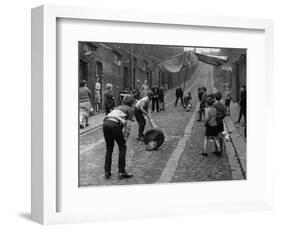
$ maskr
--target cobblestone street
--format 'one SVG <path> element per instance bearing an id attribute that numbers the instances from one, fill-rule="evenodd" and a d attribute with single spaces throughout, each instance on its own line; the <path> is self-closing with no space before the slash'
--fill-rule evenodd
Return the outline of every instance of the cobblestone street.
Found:
<path id="1" fill-rule="evenodd" d="M 242 171 L 236 163 L 236 169 L 235 179 L 233 176 L 233 165 L 231 161 L 238 161 L 235 158 L 228 155 L 229 150 L 228 145 L 222 155 L 218 156 L 212 153 L 214 150 L 214 145 L 210 144 L 208 149 L 209 155 L 205 157 L 201 155 L 203 149 L 204 127 L 203 122 L 197 122 L 198 99 L 197 92 L 198 87 L 206 86 L 208 94 L 214 91 L 214 85 L 213 78 L 214 68 L 210 65 L 200 63 L 188 82 L 186 84 L 185 88 L 191 92 L 193 100 L 193 105 L 191 111 L 187 112 L 179 102 L 176 108 L 174 104 L 175 96 L 175 90 L 171 90 L 167 91 L 165 96 L 166 110 L 158 113 L 154 112 L 152 115 L 153 122 L 165 133 L 165 143 L 156 151 L 146 151 L 144 143 L 136 140 L 138 126 L 135 121 L 127 144 L 127 150 L 126 165 L 127 171 L 133 173 L 133 177 L 126 180 L 119 180 L 117 168 L 118 158 L 118 148 L 117 143 L 114 149 L 112 163 L 112 176 L 109 180 L 105 180 L 104 175 L 105 142 L 103 136 L 102 127 L 99 126 L 80 135 L 79 185 L 84 186 L 134 184 L 141 184 L 200 181 L 228 180 L 237 179 L 244 179 Z M 146 130 L 152 128 L 147 121 Z"/>

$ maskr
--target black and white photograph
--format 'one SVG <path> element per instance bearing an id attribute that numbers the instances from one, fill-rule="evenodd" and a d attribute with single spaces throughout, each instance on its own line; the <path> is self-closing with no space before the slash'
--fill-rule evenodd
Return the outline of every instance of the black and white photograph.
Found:
<path id="1" fill-rule="evenodd" d="M 247 133 L 246 118 L 246 94 L 247 90 L 246 79 L 246 69 L 247 50 L 234 48 L 203 47 L 137 44 L 111 43 L 80 41 L 78 45 L 79 59 L 79 74 L 78 78 L 79 102 L 79 187 L 114 185 L 149 184 L 183 182 L 222 181 L 227 180 L 246 180 L 246 137 Z"/>
<path id="2" fill-rule="evenodd" d="M 2 86 L 0 91 L 2 100 L 1 173 L 1 230 L 17 229 L 39 230 L 51 228 L 55 230 L 132 230 L 156 229 L 227 230 L 248 229 L 261 230 L 281 229 L 281 176 L 279 141 L 281 126 L 281 70 L 278 66 L 281 61 L 281 18 L 279 1 L 260 1 L 256 5 L 251 1 L 237 0 L 231 3 L 222 0 L 196 1 L 175 0 L 166 2 L 146 0 L 139 1 L 57 0 L 1 1 L 1 40 Z"/>

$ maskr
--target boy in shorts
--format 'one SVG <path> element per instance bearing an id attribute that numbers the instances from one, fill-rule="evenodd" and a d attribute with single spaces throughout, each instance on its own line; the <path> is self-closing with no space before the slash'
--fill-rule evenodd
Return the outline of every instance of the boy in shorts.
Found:
<path id="1" fill-rule="evenodd" d="M 217 114 L 216 118 L 217 126 L 218 137 L 221 149 L 222 149 L 223 143 L 223 137 L 222 132 L 224 131 L 224 127 L 223 120 L 225 118 L 226 114 L 226 110 L 225 106 L 221 103 L 222 95 L 220 92 L 216 92 L 214 95 L 215 99 L 215 103 L 213 105 L 216 110 L 217 110 Z"/>
<path id="2" fill-rule="evenodd" d="M 211 139 L 213 139 L 215 143 L 217 152 L 215 153 L 220 154 L 221 151 L 219 142 L 217 136 L 218 132 L 217 131 L 217 121 L 216 123 L 217 112 L 213 105 L 214 102 L 212 98 L 211 97 L 207 97 L 206 100 L 206 105 L 207 107 L 205 109 L 205 118 L 204 122 L 206 129 L 205 128 L 204 146 L 204 150 L 202 154 L 203 156 L 207 156 L 208 155 L 207 153 L 208 141 Z"/>

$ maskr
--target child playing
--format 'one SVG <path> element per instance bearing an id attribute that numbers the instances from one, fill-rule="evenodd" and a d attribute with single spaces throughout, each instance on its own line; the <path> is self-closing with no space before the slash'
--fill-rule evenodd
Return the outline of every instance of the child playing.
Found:
<path id="1" fill-rule="evenodd" d="M 134 112 L 137 122 L 139 126 L 139 130 L 138 139 L 140 141 L 144 141 L 144 135 L 143 133 L 145 128 L 146 122 L 144 116 L 144 115 L 148 117 L 149 120 L 150 118 L 149 107 L 150 101 L 151 101 L 154 94 L 151 90 L 148 90 L 145 97 L 144 96 L 141 100 L 137 101 L 136 105 L 134 107 Z"/>
<path id="2" fill-rule="evenodd" d="M 219 141 L 221 150 L 222 150 L 223 144 L 223 136 L 224 128 L 223 119 L 225 118 L 226 114 L 226 107 L 220 102 L 222 97 L 222 94 L 220 92 L 216 92 L 214 95 L 215 99 L 215 103 L 213 105 L 217 112 L 216 120 L 217 124 L 217 128 L 218 136 Z"/>
<path id="3" fill-rule="evenodd" d="M 232 99 L 231 95 L 230 94 L 229 92 L 226 96 L 225 101 L 226 112 L 226 116 L 230 116 L 230 103 Z"/>
<path id="4" fill-rule="evenodd" d="M 198 98 L 200 102 L 201 102 L 203 91 L 201 87 L 199 87 L 198 90 Z"/>
<path id="5" fill-rule="evenodd" d="M 207 107 L 205 109 L 205 119 L 204 123 L 206 128 L 204 140 L 204 150 L 202 154 L 203 156 L 207 156 L 208 155 L 207 152 L 208 142 L 211 138 L 212 139 L 215 141 L 216 149 L 217 151 L 216 152 L 218 155 L 221 151 L 219 143 L 217 136 L 218 132 L 217 131 L 217 124 L 216 120 L 217 112 L 215 108 L 213 106 L 213 100 L 211 97 L 207 97 L 206 100 L 206 105 Z"/>
<path id="6" fill-rule="evenodd" d="M 201 121 L 202 117 L 203 114 L 204 116 L 204 113 L 206 105 L 207 92 L 207 88 L 205 87 L 201 87 L 201 95 L 199 99 L 200 99 L 200 105 L 199 110 L 198 112 L 199 116 L 197 120 L 197 121 Z"/>
<path id="7" fill-rule="evenodd" d="M 164 111 L 165 109 L 164 93 L 164 89 L 162 85 L 159 89 L 159 92 L 158 97 L 159 103 L 160 111 Z"/>
<path id="8" fill-rule="evenodd" d="M 192 98 L 191 93 L 186 91 L 184 94 L 183 98 L 184 102 L 184 109 L 185 107 L 187 112 L 190 111 L 191 107 L 192 109 Z"/>
<path id="9" fill-rule="evenodd" d="M 134 99 L 130 96 L 125 96 L 124 101 L 123 99 L 123 104 L 119 106 L 114 109 L 105 117 L 103 125 L 103 131 L 106 144 L 106 152 L 104 169 L 105 171 L 105 178 L 108 179 L 111 177 L 111 170 L 112 156 L 114 145 L 114 141 L 116 141 L 119 147 L 119 158 L 118 163 L 119 179 L 127 179 L 132 177 L 133 175 L 129 173 L 125 170 L 126 156 L 126 150 L 127 148 L 126 143 L 126 139 L 128 136 L 125 131 L 127 126 L 127 120 L 134 121 L 134 112 L 133 107 Z"/>

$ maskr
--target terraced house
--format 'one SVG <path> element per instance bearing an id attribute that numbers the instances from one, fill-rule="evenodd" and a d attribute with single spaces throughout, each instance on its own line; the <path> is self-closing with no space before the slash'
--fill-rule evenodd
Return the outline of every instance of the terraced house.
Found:
<path id="1" fill-rule="evenodd" d="M 105 84 L 109 83 L 113 84 L 113 92 L 117 106 L 120 102 L 119 95 L 122 90 L 130 88 L 134 89 L 138 80 L 143 84 L 145 79 L 151 88 L 153 85 L 162 86 L 166 89 L 174 88 L 174 87 L 188 79 L 188 72 L 191 69 L 183 68 L 180 72 L 174 73 L 164 71 L 158 68 L 158 64 L 166 58 L 175 55 L 179 54 L 184 52 L 182 48 L 163 46 L 143 45 L 115 44 L 111 43 L 85 42 L 79 42 L 79 82 L 83 79 L 87 81 L 89 89 L 93 92 L 95 91 L 95 85 L 98 80 L 101 84 L 101 88 L 100 93 L 103 106 L 103 96 L 105 89 Z M 92 96 L 91 101 L 94 106 L 95 103 L 95 98 Z"/>

